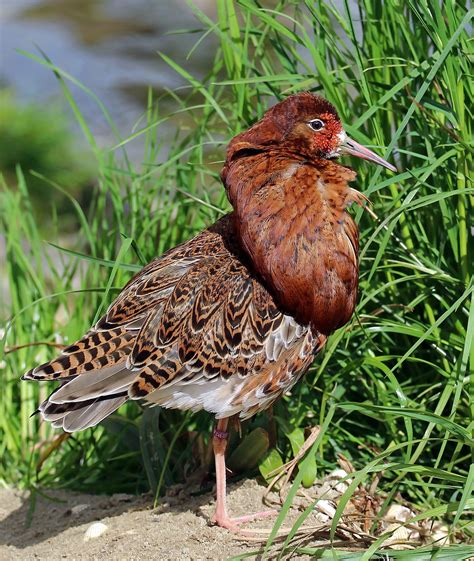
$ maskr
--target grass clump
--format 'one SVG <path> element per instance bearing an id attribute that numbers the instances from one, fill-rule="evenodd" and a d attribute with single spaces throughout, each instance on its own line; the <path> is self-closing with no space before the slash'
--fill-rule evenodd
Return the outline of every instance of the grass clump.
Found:
<path id="1" fill-rule="evenodd" d="M 0 170 L 7 184 L 13 189 L 17 184 L 16 166 L 22 167 L 27 178 L 29 196 L 33 204 L 34 209 L 42 223 L 42 231 L 48 232 L 43 220 L 50 214 L 52 204 L 61 216 L 61 231 L 75 231 L 77 227 L 76 217 L 67 203 L 67 197 L 57 189 L 52 189 L 51 184 L 67 186 L 68 194 L 86 203 L 85 193 L 93 186 L 93 161 L 90 154 L 86 152 L 84 146 L 79 146 L 64 109 L 59 103 L 49 104 L 45 107 L 32 103 L 27 104 L 19 103 L 11 89 L 1 89 L 0 94 Z M 74 221 L 68 224 L 69 218 Z M 45 179 L 51 183 L 46 185 Z"/>
<path id="2" fill-rule="evenodd" d="M 205 48 L 207 37 L 214 34 L 219 46 L 209 75 L 201 82 L 175 61 L 165 58 L 190 86 L 170 95 L 179 103 L 174 118 L 185 111 L 189 128 L 178 133 L 164 152 L 158 129 L 165 118 L 150 94 L 144 120 L 128 138 L 119 138 L 110 150 L 99 149 L 68 88 L 68 76 L 46 59 L 35 57 L 55 72 L 97 159 L 98 186 L 87 214 L 75 201 L 69 200 L 81 226 L 73 253 L 59 251 L 60 268 L 41 239 L 31 209 L 28 181 L 18 168 L 18 190 L 2 189 L 1 221 L 6 240 L 8 281 L 12 304 L 4 342 L 9 348 L 32 341 L 55 343 L 55 332 L 67 343 L 80 336 L 128 278 L 143 263 L 210 224 L 228 208 L 218 176 L 226 141 L 259 117 L 272 102 L 300 89 L 320 92 L 336 106 L 350 135 L 395 161 L 400 172 L 394 177 L 355 161 L 359 188 L 371 198 L 379 223 L 357 211 L 361 232 L 361 274 L 359 306 L 351 324 L 335 333 L 303 382 L 276 405 L 277 451 L 282 462 L 294 457 L 293 435 L 316 423 L 323 429 L 303 461 L 290 498 L 311 466 L 313 481 L 335 468 L 340 453 L 353 464 L 355 481 L 368 484 L 376 476 L 388 502 L 399 493 L 415 507 L 420 517 L 442 518 L 449 523 L 449 540 L 467 543 L 472 539 L 473 436 L 474 324 L 472 219 L 474 191 L 468 171 L 472 169 L 472 83 L 468 78 L 472 48 L 467 31 L 472 15 L 462 3 L 422 4 L 361 0 L 338 11 L 331 3 L 277 1 L 270 9 L 253 0 L 219 1 L 216 22 L 193 7 L 204 31 L 197 48 Z M 196 464 L 195 448 L 203 450 L 212 419 L 206 414 L 190 416 L 174 411 L 160 411 L 144 425 L 137 404 L 129 404 L 106 425 L 69 438 L 50 455 L 36 474 L 41 442 L 51 442 L 51 430 L 28 418 L 45 389 L 17 382 L 23 369 L 54 355 L 52 346 L 28 347 L 4 355 L 1 429 L 2 480 L 19 485 L 60 485 L 89 490 L 141 490 L 147 485 L 140 471 L 142 456 L 154 488 L 182 479 Z M 142 165 L 136 166 L 122 154 L 138 136 L 146 141 Z M 159 441 L 153 465 L 146 433 L 150 429 Z M 267 544 L 269 548 L 290 504 L 287 500 Z M 388 536 L 380 536 L 361 558 L 375 554 Z M 248 431 L 268 422 L 262 416 L 249 423 Z M 350 485 L 340 504 L 344 507 L 356 488 Z M 344 511 L 337 508 L 331 538 Z M 289 539 L 281 551 L 294 550 Z M 206 463 L 205 450 L 198 461 Z M 310 547 L 301 552 L 316 554 Z"/>

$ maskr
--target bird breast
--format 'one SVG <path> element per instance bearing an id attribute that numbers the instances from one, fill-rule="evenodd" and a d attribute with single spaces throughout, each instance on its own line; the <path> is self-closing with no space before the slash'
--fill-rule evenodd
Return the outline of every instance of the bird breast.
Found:
<path id="1" fill-rule="evenodd" d="M 261 275 L 283 309 L 304 324 L 311 325 L 321 333 L 328 334 L 348 322 L 355 308 L 358 282 L 358 230 L 352 218 L 346 211 L 347 206 L 358 199 L 358 192 L 348 186 L 348 182 L 355 178 L 355 172 L 326 159 L 309 163 L 301 159 L 276 154 L 262 153 L 248 156 L 234 162 L 226 169 L 225 182 L 229 198 L 235 209 L 236 231 L 257 272 Z"/>

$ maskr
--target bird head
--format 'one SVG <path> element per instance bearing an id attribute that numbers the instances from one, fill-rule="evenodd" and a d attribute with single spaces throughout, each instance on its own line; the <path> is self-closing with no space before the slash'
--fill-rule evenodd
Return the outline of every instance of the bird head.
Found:
<path id="1" fill-rule="evenodd" d="M 372 151 L 349 138 L 333 105 L 323 98 L 308 92 L 303 92 L 288 97 L 274 106 L 265 113 L 264 117 L 248 130 L 235 137 L 229 146 L 227 156 L 227 163 L 240 156 L 274 148 L 298 154 L 309 159 L 332 159 L 346 154 L 361 158 L 385 167 L 390 170 L 396 172 L 396 168 Z"/>

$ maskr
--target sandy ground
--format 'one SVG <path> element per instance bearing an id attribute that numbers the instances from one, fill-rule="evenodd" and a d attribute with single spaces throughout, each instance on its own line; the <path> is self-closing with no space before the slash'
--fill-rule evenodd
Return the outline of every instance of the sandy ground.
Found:
<path id="1" fill-rule="evenodd" d="M 155 511 L 152 507 L 153 499 L 149 496 L 136 497 L 123 494 L 110 496 L 87 495 L 61 491 L 52 491 L 48 493 L 52 500 L 38 496 L 29 526 L 28 520 L 31 503 L 27 494 L 3 488 L 0 492 L 0 561 L 59 560 L 111 560 L 115 561 L 150 560 L 184 560 L 225 559 L 239 554 L 256 552 L 260 546 L 256 543 L 246 543 L 225 530 L 210 525 L 210 517 L 213 513 L 214 501 L 212 495 L 190 496 L 183 490 L 174 489 L 175 496 L 167 496 Z M 229 505 L 231 513 L 235 515 L 262 510 L 262 499 L 263 488 L 254 481 L 247 480 L 231 484 L 229 491 Z M 97 521 L 104 523 L 108 529 L 100 536 L 85 542 L 85 535 L 88 528 Z M 271 527 L 271 521 L 254 522 L 251 527 Z"/>
<path id="2" fill-rule="evenodd" d="M 245 530 L 254 531 L 252 541 L 212 525 L 210 520 L 214 512 L 214 496 L 210 493 L 200 493 L 198 483 L 171 487 L 154 510 L 152 495 L 137 496 L 118 494 L 110 496 L 81 494 L 68 491 L 48 491 L 48 497 L 37 494 L 34 502 L 27 494 L 11 489 L 0 489 L 0 561 L 22 561 L 91 560 L 104 561 L 225 560 L 237 556 L 244 556 L 249 559 L 258 558 L 274 519 L 264 519 L 244 526 Z M 404 524 L 418 513 L 404 505 L 393 502 L 381 521 L 379 530 L 367 540 L 367 535 L 362 526 L 369 502 L 377 510 L 385 495 L 378 498 L 362 489 L 346 504 L 344 524 L 338 527 L 335 545 L 342 548 L 366 547 L 383 532 L 392 529 L 391 537 L 385 539 L 384 546 L 409 549 L 435 542 L 437 546 L 449 544 L 448 527 L 445 523 L 426 519 L 419 523 Z M 295 497 L 293 503 L 297 508 L 290 508 L 282 528 L 283 539 L 306 506 L 312 503 L 316 497 L 320 499 L 306 520 L 297 543 L 323 547 L 328 544 L 328 533 L 337 501 L 348 485 L 336 471 Z M 228 506 L 231 515 L 236 516 L 266 510 L 262 503 L 264 488 L 253 479 L 229 483 Z M 284 559 L 310 559 L 306 556 L 296 555 L 292 546 Z M 90 531 L 102 526 L 103 533 L 90 538 Z M 272 560 L 279 552 L 279 545 L 271 553 Z M 468 558 L 454 554 L 453 560 Z M 269 499 L 275 500 L 277 496 L 271 492 Z"/>

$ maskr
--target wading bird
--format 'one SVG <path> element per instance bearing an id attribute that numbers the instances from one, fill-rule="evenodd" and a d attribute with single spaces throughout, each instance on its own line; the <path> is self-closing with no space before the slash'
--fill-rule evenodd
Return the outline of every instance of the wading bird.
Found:
<path id="1" fill-rule="evenodd" d="M 329 334 L 349 322 L 356 303 L 358 280 L 358 228 L 346 209 L 353 203 L 364 205 L 367 198 L 349 185 L 357 173 L 335 161 L 344 154 L 360 157 L 395 171 L 393 166 L 347 136 L 334 107 L 324 99 L 310 93 L 298 93 L 271 107 L 260 121 L 230 141 L 221 178 L 234 210 L 208 229 L 152 261 L 128 283 L 97 324 L 76 343 L 63 350 L 60 356 L 27 372 L 23 380 L 54 380 L 62 383 L 38 408 L 43 419 L 70 433 L 94 426 L 130 399 L 141 399 L 164 407 L 197 411 L 203 409 L 215 415 L 217 422 L 213 435 L 217 489 L 215 524 L 234 530 L 253 516 L 232 519 L 227 514 L 225 456 L 228 420 L 236 414 L 243 420 L 268 407 L 299 380 L 324 345 Z"/>

